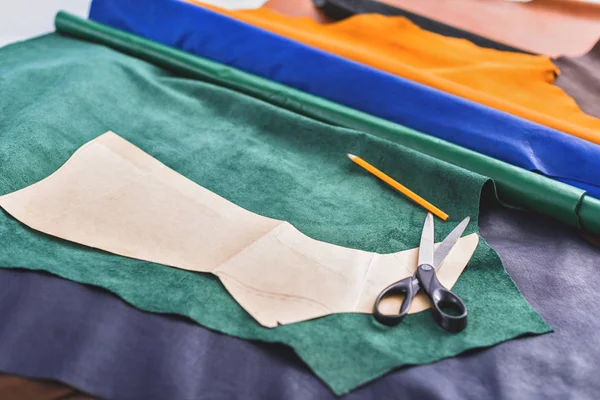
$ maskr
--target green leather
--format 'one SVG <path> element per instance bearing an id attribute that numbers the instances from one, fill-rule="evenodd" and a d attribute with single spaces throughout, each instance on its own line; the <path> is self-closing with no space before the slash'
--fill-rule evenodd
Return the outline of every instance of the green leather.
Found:
<path id="1" fill-rule="evenodd" d="M 577 213 L 581 222 L 582 230 L 585 232 L 590 233 L 594 235 L 598 235 L 600 231 L 600 200 L 597 199 L 590 196 L 584 196 L 578 209 Z"/>
<path id="2" fill-rule="evenodd" d="M 55 25 L 58 32 L 109 46 L 118 50 L 153 63 L 180 74 L 218 84 L 252 96 L 290 110 L 331 124 L 359 130 L 394 141 L 405 146 L 489 177 L 494 180 L 501 200 L 541 213 L 593 234 L 600 234 L 600 201 L 585 195 L 584 191 L 548 178 L 405 127 L 250 74 L 197 56 L 180 51 L 128 33 L 65 13 L 61 12 L 56 15 Z"/>
<path id="3" fill-rule="evenodd" d="M 436 242 L 442 240 L 464 216 L 472 217 L 465 234 L 477 232 L 481 193 L 486 177 L 363 132 L 328 125 L 221 86 L 173 74 L 150 63 L 97 44 L 53 34 L 0 48 L 0 195 L 26 187 L 54 173 L 78 148 L 110 129 L 187 178 L 243 208 L 263 216 L 287 221 L 309 237 L 342 246 L 385 254 L 417 247 L 426 211 L 350 161 L 345 153 L 359 154 L 448 213 L 450 222 L 435 221 Z M 67 279 L 109 290 L 141 310 L 188 317 L 205 327 L 245 339 L 282 343 L 292 347 L 313 371 L 337 393 L 343 393 L 400 366 L 428 363 L 524 335 L 542 333 L 550 329 L 520 294 L 494 250 L 481 239 L 475 253 L 453 288 L 470 309 L 467 329 L 453 335 L 436 326 L 429 311 L 408 315 L 400 325 L 389 329 L 377 323 L 371 315 L 344 313 L 269 329 L 261 326 L 231 297 L 216 277 L 119 256 L 56 238 L 28 228 L 0 209 L 0 268 L 24 268 L 47 271 Z M 112 316 L 100 314 L 97 323 L 110 323 Z M 190 350 L 190 357 L 202 358 Z"/>

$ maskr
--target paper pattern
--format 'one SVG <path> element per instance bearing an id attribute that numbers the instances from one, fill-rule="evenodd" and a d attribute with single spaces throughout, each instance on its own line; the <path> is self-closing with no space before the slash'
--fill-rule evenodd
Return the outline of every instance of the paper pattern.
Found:
<path id="1" fill-rule="evenodd" d="M 388 285 L 413 273 L 417 266 L 418 248 L 389 254 L 380 254 L 342 247 L 313 239 L 303 234 L 287 222 L 268 218 L 245 210 L 179 174 L 112 132 L 107 132 L 83 146 L 57 171 L 41 181 L 23 189 L 0 197 L 0 206 L 25 225 L 50 235 L 117 254 L 196 272 L 212 273 L 218 277 L 235 300 L 264 327 L 273 327 L 343 312 L 371 313 L 375 299 L 380 291 Z M 438 278 L 445 287 L 452 288 L 478 245 L 478 234 L 471 234 L 460 239 L 438 271 Z M 430 306 L 424 294 L 419 294 L 410 309 L 411 313 L 422 311 Z M 383 304 L 385 312 L 396 312 L 400 299 L 393 299 Z"/>

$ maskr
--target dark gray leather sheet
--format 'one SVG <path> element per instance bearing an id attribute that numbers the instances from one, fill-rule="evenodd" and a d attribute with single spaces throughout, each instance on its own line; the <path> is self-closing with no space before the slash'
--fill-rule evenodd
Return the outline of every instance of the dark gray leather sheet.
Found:
<path id="1" fill-rule="evenodd" d="M 291 350 L 286 347 L 245 341 L 219 334 L 179 318 L 141 312 L 102 290 L 74 283 L 43 273 L 0 269 L 0 371 L 32 377 L 56 379 L 86 392 L 107 398 L 132 399 L 330 399 L 335 397 L 308 369 Z M 345 399 L 597 399 L 600 392 L 597 364 L 600 359 L 600 292 L 597 288 L 600 275 L 600 250 L 581 239 L 575 231 L 556 222 L 530 213 L 499 208 L 482 211 L 480 224 L 482 235 L 499 253 L 507 269 L 527 299 L 556 331 L 546 335 L 522 338 L 429 365 L 396 371 L 347 395 Z"/>

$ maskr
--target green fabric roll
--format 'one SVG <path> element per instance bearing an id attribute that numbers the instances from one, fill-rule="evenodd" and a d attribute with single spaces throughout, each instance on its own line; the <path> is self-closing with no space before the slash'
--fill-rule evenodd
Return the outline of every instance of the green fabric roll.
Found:
<path id="1" fill-rule="evenodd" d="M 486 178 L 480 175 L 365 133 L 328 125 L 220 86 L 171 74 L 165 70 L 99 45 L 54 34 L 0 49 L 0 166 L 0 194 L 12 192 L 41 180 L 57 170 L 80 146 L 110 129 L 186 177 L 252 212 L 290 222 L 309 237 L 344 246 L 383 253 L 418 247 L 425 211 L 352 163 L 345 153 L 359 154 L 451 215 L 451 222 L 436 221 L 436 240 L 442 239 L 466 215 L 472 218 L 467 233 L 476 232 L 480 194 Z M 207 274 L 195 273 L 123 257 L 57 239 L 25 227 L 2 211 L 0 215 L 0 266 L 49 271 L 65 278 L 106 288 L 142 310 L 184 315 L 205 326 L 237 337 L 288 344 L 338 395 L 400 366 L 432 362 L 471 349 L 489 346 L 524 334 L 549 332 L 549 328 L 524 299 L 503 267 L 497 254 L 482 239 L 471 261 L 453 289 L 469 307 L 469 326 L 460 334 L 449 334 L 437 326 L 428 311 L 408 316 L 398 327 L 389 328 L 376 323 L 371 315 L 341 314 L 271 329 L 260 326 L 233 300 L 217 279 Z"/>
<path id="2" fill-rule="evenodd" d="M 562 183 L 405 127 L 349 108 L 230 67 L 177 50 L 113 28 L 64 13 L 58 13 L 55 23 L 58 32 L 110 46 L 121 51 L 146 60 L 183 75 L 215 83 L 255 97 L 298 113 L 339 126 L 355 129 L 389 139 L 406 146 L 494 179 L 502 200 L 546 215 L 593 234 L 600 235 L 600 201 L 585 195 L 584 191 Z"/>

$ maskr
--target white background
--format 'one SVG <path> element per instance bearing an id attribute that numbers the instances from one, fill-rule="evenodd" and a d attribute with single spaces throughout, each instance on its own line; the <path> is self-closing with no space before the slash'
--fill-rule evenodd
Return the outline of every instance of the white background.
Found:
<path id="1" fill-rule="evenodd" d="M 60 9 L 82 17 L 87 18 L 89 7 L 91 0 L 0 0 L 0 48 L 4 45 L 54 31 L 53 21 L 55 15 Z M 267 0 L 205 0 L 206 2 L 226 8 L 258 8 L 264 4 Z"/>
<path id="2" fill-rule="evenodd" d="M 0 0 L 0 47 L 10 43 L 26 39 L 43 34 L 54 31 L 54 16 L 60 10 L 64 10 L 82 17 L 87 17 L 89 6 L 92 0 Z"/>

